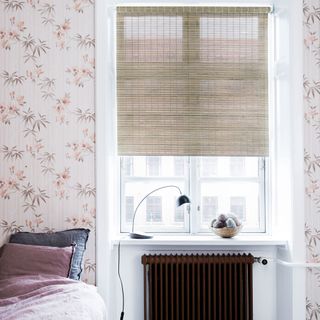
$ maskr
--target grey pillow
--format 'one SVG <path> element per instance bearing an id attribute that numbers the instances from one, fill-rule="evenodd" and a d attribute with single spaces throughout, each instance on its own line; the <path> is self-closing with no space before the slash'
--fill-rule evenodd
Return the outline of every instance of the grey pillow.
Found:
<path id="1" fill-rule="evenodd" d="M 55 247 L 67 247 L 72 244 L 76 244 L 75 251 L 73 255 L 69 277 L 72 279 L 79 280 L 82 270 L 82 261 L 84 253 L 90 230 L 88 229 L 81 228 L 77 229 L 70 229 L 68 230 L 50 233 L 41 233 L 19 232 L 11 235 L 9 242 L 14 243 L 24 244 L 31 245 L 50 246 Z"/>

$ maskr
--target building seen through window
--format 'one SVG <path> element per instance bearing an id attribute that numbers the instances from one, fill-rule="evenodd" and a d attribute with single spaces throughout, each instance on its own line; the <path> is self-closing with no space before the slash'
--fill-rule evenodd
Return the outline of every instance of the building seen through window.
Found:
<path id="1" fill-rule="evenodd" d="M 162 197 L 156 196 L 149 196 L 146 200 L 146 222 L 161 222 L 162 220 Z"/>
<path id="2" fill-rule="evenodd" d="M 246 198 L 242 197 L 231 197 L 230 200 L 230 211 L 235 214 L 236 214 L 239 219 L 244 222 L 246 219 Z"/>

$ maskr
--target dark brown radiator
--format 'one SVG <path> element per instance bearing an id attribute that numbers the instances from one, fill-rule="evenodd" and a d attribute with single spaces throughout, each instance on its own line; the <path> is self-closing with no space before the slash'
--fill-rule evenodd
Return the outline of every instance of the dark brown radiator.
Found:
<path id="1" fill-rule="evenodd" d="M 144 269 L 144 320 L 253 320 L 252 267 L 255 258 L 251 255 L 236 255 L 142 255 L 142 262 Z"/>

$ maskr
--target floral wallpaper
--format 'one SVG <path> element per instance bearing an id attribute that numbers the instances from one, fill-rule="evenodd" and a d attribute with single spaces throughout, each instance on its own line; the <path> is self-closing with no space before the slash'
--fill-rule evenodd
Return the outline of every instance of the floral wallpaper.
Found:
<path id="1" fill-rule="evenodd" d="M 313 262 L 320 263 L 320 0 L 305 0 L 303 8 L 304 22 L 304 80 L 303 84 L 304 88 L 304 116 L 305 130 L 304 134 L 305 146 L 304 158 L 305 164 L 305 210 L 306 216 L 305 229 L 305 233 L 307 253 L 307 262 Z M 307 269 L 307 277 L 306 320 L 320 319 L 320 269 L 314 268 L 312 269 Z"/>
<path id="2" fill-rule="evenodd" d="M 94 0 L 0 0 L 0 203 L 0 246 L 6 241 L 11 233 L 21 230 L 36 232 L 51 232 L 76 227 L 83 227 L 91 229 L 87 250 L 84 260 L 83 280 L 91 283 L 95 283 L 95 184 L 94 161 L 95 139 L 94 78 Z M 308 262 L 320 262 L 320 0 L 305 0 L 303 9 L 304 19 L 304 77 L 305 141 L 305 204 L 306 218 L 305 231 Z M 307 269 L 306 320 L 320 319 L 320 269 Z"/>
<path id="3" fill-rule="evenodd" d="M 0 246 L 6 241 L 11 233 L 16 231 L 49 232 L 78 227 L 91 228 L 87 251 L 84 260 L 84 271 L 82 279 L 90 283 L 95 283 L 95 182 L 94 161 L 95 139 L 94 80 L 94 0 L 0 0 L 0 185 Z"/>

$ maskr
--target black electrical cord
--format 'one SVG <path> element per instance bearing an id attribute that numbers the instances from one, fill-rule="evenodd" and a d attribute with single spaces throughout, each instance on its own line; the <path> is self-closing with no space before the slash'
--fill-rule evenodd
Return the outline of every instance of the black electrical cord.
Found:
<path id="1" fill-rule="evenodd" d="M 120 241 L 119 239 L 118 250 L 118 276 L 120 283 L 121 287 L 122 299 L 122 312 L 121 310 L 120 320 L 123 320 L 124 318 L 124 298 L 125 300 L 124 294 L 124 290 L 123 283 L 120 273 Z"/>

